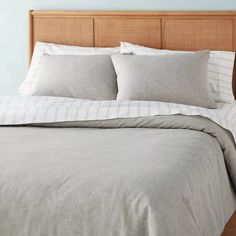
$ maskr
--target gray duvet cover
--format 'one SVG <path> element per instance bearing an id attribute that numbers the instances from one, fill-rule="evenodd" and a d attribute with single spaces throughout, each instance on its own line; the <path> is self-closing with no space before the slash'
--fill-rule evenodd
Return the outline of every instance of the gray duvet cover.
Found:
<path id="1" fill-rule="evenodd" d="M 191 117 L 175 115 L 127 119 L 121 119 L 102 121 L 71 122 L 25 126 L 9 126 L 0 128 L 0 236 L 7 236 L 186 236 L 219 236 L 223 230 L 225 224 L 235 210 L 236 204 L 234 189 L 236 182 L 236 153 L 235 144 L 231 134 L 213 122 L 204 117 Z"/>

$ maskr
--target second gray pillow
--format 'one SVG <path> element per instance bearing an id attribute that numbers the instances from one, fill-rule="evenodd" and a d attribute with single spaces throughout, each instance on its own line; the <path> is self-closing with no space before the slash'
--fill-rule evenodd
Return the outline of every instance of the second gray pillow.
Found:
<path id="1" fill-rule="evenodd" d="M 181 54 L 147 56 L 125 55 L 112 55 L 112 60 L 117 74 L 118 92 L 117 100 L 148 100 L 183 104 L 203 107 L 208 108 L 216 108 L 216 102 L 210 97 L 207 79 L 207 75 L 209 52 L 207 51 L 201 51 L 201 52 Z"/>

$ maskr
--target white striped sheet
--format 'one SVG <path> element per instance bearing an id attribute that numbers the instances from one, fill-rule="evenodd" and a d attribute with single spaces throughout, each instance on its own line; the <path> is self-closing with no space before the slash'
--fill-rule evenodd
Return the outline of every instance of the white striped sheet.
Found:
<path id="1" fill-rule="evenodd" d="M 98 106 L 96 106 L 96 110 L 95 113 L 96 111 L 95 117 L 97 121 L 99 118 L 100 110 L 102 103 L 102 101 L 98 101 L 100 102 L 95 104 Z"/>
<path id="2" fill-rule="evenodd" d="M 114 114 L 117 115 L 119 109 L 119 105 L 118 103 L 118 107 L 110 106 L 109 105 L 108 112 L 109 113 L 107 117 L 111 116 L 110 115 L 110 114 Z M 128 110 L 124 112 L 127 114 L 130 112 Z M 128 109 L 131 107 L 127 106 L 127 110 Z"/>
<path id="3" fill-rule="evenodd" d="M 19 119 L 15 119 L 16 115 L 16 110 L 12 109 L 9 109 L 8 112 L 7 112 L 1 116 L 0 120 L 0 124 L 4 124 L 3 125 L 8 123 L 9 122 L 18 122 Z M 21 115 L 20 120 L 22 120 L 23 122 L 24 111 L 25 110 L 21 109 L 21 113 L 20 113 Z"/>
<path id="4" fill-rule="evenodd" d="M 233 73 L 234 67 L 233 65 L 231 70 L 227 69 L 220 67 L 222 68 L 219 68 L 218 74 L 218 78 L 219 82 L 223 82 L 222 81 L 232 85 Z"/>
<path id="5" fill-rule="evenodd" d="M 234 58 L 229 61 L 226 62 L 219 59 L 216 60 L 215 58 L 213 59 L 214 58 L 210 59 L 209 60 L 209 65 L 213 67 L 217 67 L 222 69 L 231 70 L 234 64 Z"/>
<path id="6" fill-rule="evenodd" d="M 232 88 L 232 84 L 228 83 L 228 81 L 224 81 L 223 80 L 219 81 L 219 83 L 220 85 L 228 88 Z"/>
<path id="7" fill-rule="evenodd" d="M 139 110 L 139 103 L 140 102 L 136 101 L 133 106 L 130 106 L 130 113 L 135 115 L 138 116 L 140 111 Z"/>
<path id="8" fill-rule="evenodd" d="M 56 114 L 56 110 L 51 108 L 48 108 L 46 113 L 46 111 L 45 110 L 46 114 L 45 119 L 50 119 L 50 117 L 54 117 Z"/>
<path id="9" fill-rule="evenodd" d="M 87 53 L 94 52 L 96 52 L 100 54 L 109 53 L 107 54 L 114 53 L 119 53 L 120 51 L 119 47 L 111 48 L 101 48 L 89 47 L 71 46 L 63 45 L 48 43 L 38 43 L 44 45 L 46 49 L 46 53 L 52 54 L 59 53 L 62 55 L 64 55 L 68 53 L 71 55 L 83 52 L 87 55 Z"/>
<path id="10" fill-rule="evenodd" d="M 232 75 L 232 71 L 231 69 L 233 68 L 218 67 L 220 66 L 213 66 L 208 64 L 208 72 L 216 73 L 222 75 L 220 74 L 227 76 L 227 77 Z"/>
<path id="11" fill-rule="evenodd" d="M 87 112 L 87 119 L 89 120 L 93 120 L 94 118 L 94 114 L 96 114 L 98 107 L 98 106 L 94 107 L 91 107 Z"/>
<path id="12" fill-rule="evenodd" d="M 227 99 L 227 97 L 228 97 L 232 96 L 227 93 L 221 90 L 221 93 L 219 94 L 223 100 L 222 96 L 224 95 L 224 99 L 228 100 Z"/>
<path id="13" fill-rule="evenodd" d="M 219 79 L 217 78 L 219 78 L 217 74 L 208 72 L 208 80 L 212 80 L 212 83 L 216 83 Z M 227 80 L 226 83 L 228 83 Z"/>
<path id="14" fill-rule="evenodd" d="M 98 102 L 97 102 L 99 106 L 99 110 L 98 108 L 99 112 L 97 114 L 96 118 L 95 116 L 96 120 L 103 120 L 104 118 L 104 114 L 108 113 L 107 112 L 107 107 L 106 107 L 102 104 L 106 103 L 104 101 L 100 101 Z M 118 118 L 120 116 L 119 114 Z"/>
<path id="15" fill-rule="evenodd" d="M 232 66 L 233 66 L 232 64 L 228 65 L 223 65 L 219 63 L 214 63 L 210 62 L 210 59 L 208 62 L 208 67 L 213 69 L 214 70 L 219 70 L 219 69 L 228 71 L 228 73 L 229 71 L 231 75 Z"/>
<path id="16" fill-rule="evenodd" d="M 211 78 L 210 80 L 212 84 L 212 87 L 214 87 L 214 96 L 217 101 L 234 101 L 234 97 L 232 89 L 232 80 L 233 74 L 234 60 L 235 54 L 230 52 L 211 52 L 209 60 L 209 66 L 208 77 L 212 77 L 216 79 L 215 81 Z M 214 67 L 210 66 L 212 62 L 216 66 Z"/>
<path id="17" fill-rule="evenodd" d="M 208 68 L 208 73 L 211 74 L 215 74 L 219 77 L 222 77 L 223 80 L 228 81 L 229 81 L 229 77 L 230 79 L 231 84 L 232 82 L 232 80 L 231 75 L 233 74 L 229 73 L 228 74 L 223 72 L 220 70 L 216 71 L 209 69 Z"/>
<path id="18" fill-rule="evenodd" d="M 45 45 L 38 43 L 37 43 L 35 47 L 35 49 L 32 58 L 31 64 L 29 70 L 29 71 L 26 78 L 21 85 L 19 89 L 19 92 L 22 94 L 26 95 L 30 93 L 31 91 L 33 80 L 37 74 L 38 72 L 38 65 L 40 61 L 41 56 L 44 54 L 45 50 Z"/>
<path id="19" fill-rule="evenodd" d="M 227 95 L 225 94 L 224 98 L 227 98 Z M 221 94 L 222 94 L 222 93 L 221 92 Z M 228 102 L 227 101 L 227 103 L 228 103 Z"/>
<path id="20" fill-rule="evenodd" d="M 230 70 L 231 72 L 232 64 L 231 63 L 229 64 L 223 64 L 225 65 L 221 64 L 219 66 L 219 63 L 214 62 L 216 61 L 211 61 L 209 58 L 208 66 L 213 68 L 218 69 L 218 67 L 222 68 L 223 69 Z"/>
<path id="21" fill-rule="evenodd" d="M 120 109 L 121 101 L 119 101 L 118 100 L 117 105 L 116 115 L 119 116 Z"/>
<path id="22" fill-rule="evenodd" d="M 223 93 L 229 94 L 230 96 L 229 90 L 230 92 L 230 88 L 228 87 L 229 88 L 223 87 L 226 85 L 222 86 L 221 85 L 223 84 L 219 83 L 220 85 L 220 91 Z M 231 87 L 232 87 L 232 86 L 231 85 Z"/>
<path id="23" fill-rule="evenodd" d="M 222 86 L 221 88 L 222 83 L 220 82 L 219 84 L 220 88 L 220 92 L 226 94 L 231 95 L 231 90 L 232 86 L 231 84 L 230 88 L 226 88 L 225 85 L 226 84 L 222 84 L 224 85 L 224 87 Z"/>
<path id="24" fill-rule="evenodd" d="M 220 96 L 221 94 L 225 94 L 223 95 L 225 96 L 229 95 L 230 98 L 231 94 L 230 91 L 229 93 L 230 88 L 225 88 L 223 85 L 222 87 L 220 83 L 220 89 L 219 89 L 221 93 L 220 92 Z"/>
<path id="25" fill-rule="evenodd" d="M 208 109 L 178 104 L 166 103 L 162 102 L 142 101 L 91 101 L 66 98 L 44 97 L 0 97 L 0 125 L 13 125 L 37 123 L 63 122 L 70 121 L 102 120 L 118 118 L 144 117 L 160 115 L 172 115 L 176 114 L 191 115 L 200 115 L 211 119 L 223 127 L 231 131 L 236 139 L 236 102 L 232 103 L 219 103 L 217 109 Z"/>
<path id="26" fill-rule="evenodd" d="M 231 94 L 232 94 L 231 90 L 232 92 L 232 82 L 230 83 L 224 82 L 226 81 L 220 80 L 222 81 L 218 81 L 219 87 L 220 85 L 219 89 L 222 89 L 220 88 L 224 89 L 224 88 L 228 90 L 230 95 Z"/>
<path id="27" fill-rule="evenodd" d="M 21 107 L 25 106 L 25 102 L 31 105 L 36 103 L 36 102 L 40 103 L 41 108 L 42 107 L 47 107 L 52 105 L 53 104 L 56 106 L 60 106 L 64 107 L 69 105 L 67 104 L 70 104 L 70 106 L 75 106 L 80 107 L 87 106 L 88 104 L 100 106 L 108 106 L 109 103 L 111 107 L 112 106 L 116 106 L 120 102 L 121 106 L 126 107 L 130 105 L 131 104 L 132 105 L 140 103 L 142 107 L 143 106 L 148 106 L 149 104 L 153 105 L 154 103 L 155 105 L 159 102 L 149 101 L 118 101 L 114 100 L 110 101 L 100 101 L 82 100 L 70 98 L 63 98 L 57 97 L 57 103 L 55 103 L 55 97 L 48 97 L 46 96 L 42 97 L 38 96 L 24 97 L 7 97 L 6 95 L 5 99 L 0 99 L 2 102 L 1 101 L 1 106 L 8 106 L 8 100 L 13 101 L 11 102 L 15 107 L 16 103 L 17 99 L 18 99 L 17 105 Z M 185 108 L 186 106 L 185 105 L 177 104 L 172 104 L 173 107 L 181 107 Z M 164 108 L 166 107 L 164 103 L 159 103 Z M 200 108 L 198 109 L 207 110 L 204 108 Z M 223 107 L 223 105 L 220 106 Z"/>
<path id="28" fill-rule="evenodd" d="M 215 51 L 211 51 L 210 58 L 211 60 L 215 59 L 214 60 L 222 62 L 220 63 L 223 64 L 227 64 L 231 65 L 232 61 L 233 58 L 234 60 L 234 56 L 231 52 L 227 52 L 225 51 L 223 55 L 222 52 L 218 51 L 219 52 Z"/>
<path id="29" fill-rule="evenodd" d="M 236 112 L 235 112 L 233 107 L 230 107 L 230 111 L 228 112 L 227 117 L 229 120 L 234 121 L 234 123 L 236 123 L 236 119 L 234 120 L 233 118 L 236 114 Z"/>
<path id="30" fill-rule="evenodd" d="M 227 96 L 231 97 L 231 93 L 229 92 L 229 88 L 225 88 L 223 85 L 222 87 L 220 83 L 220 87 L 221 86 L 219 90 L 220 90 L 220 95 L 219 93 L 220 96 L 224 95 L 224 97 L 228 97 Z"/>

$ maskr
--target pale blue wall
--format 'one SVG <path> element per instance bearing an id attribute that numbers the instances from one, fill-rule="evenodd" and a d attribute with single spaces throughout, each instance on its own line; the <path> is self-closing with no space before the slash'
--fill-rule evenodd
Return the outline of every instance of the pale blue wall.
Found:
<path id="1" fill-rule="evenodd" d="M 28 9 L 32 9 L 53 10 L 57 9 L 66 10 L 236 10 L 236 0 L 28 0 L 24 1 L 14 0 L 0 0 L 0 95 L 13 94 L 17 94 L 18 86 L 25 77 L 27 70 L 27 13 Z"/>

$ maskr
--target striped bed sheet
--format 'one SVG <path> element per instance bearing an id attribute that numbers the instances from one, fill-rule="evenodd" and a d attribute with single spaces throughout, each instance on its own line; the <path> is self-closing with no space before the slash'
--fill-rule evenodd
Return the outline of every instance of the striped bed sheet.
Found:
<path id="1" fill-rule="evenodd" d="M 209 83 L 215 99 L 218 101 L 232 101 L 234 98 L 232 87 L 232 82 L 234 63 L 235 54 L 231 52 L 226 52 L 222 53 L 214 51 L 211 51 L 209 59 L 208 68 L 208 75 Z"/>
<path id="2" fill-rule="evenodd" d="M 19 97 L 15 96 L 2 96 L 0 99 L 0 125 L 21 125 L 39 123 L 49 123 L 73 121 L 89 121 L 104 120 L 122 118 L 147 117 L 150 116 L 173 115 L 180 114 L 194 116 L 202 116 L 210 119 L 231 132 L 236 140 L 236 102 L 232 103 L 218 103 L 218 109 L 208 109 L 185 105 L 160 102 L 146 101 L 98 101 L 82 100 L 69 98 L 38 96 L 25 96 Z"/>

